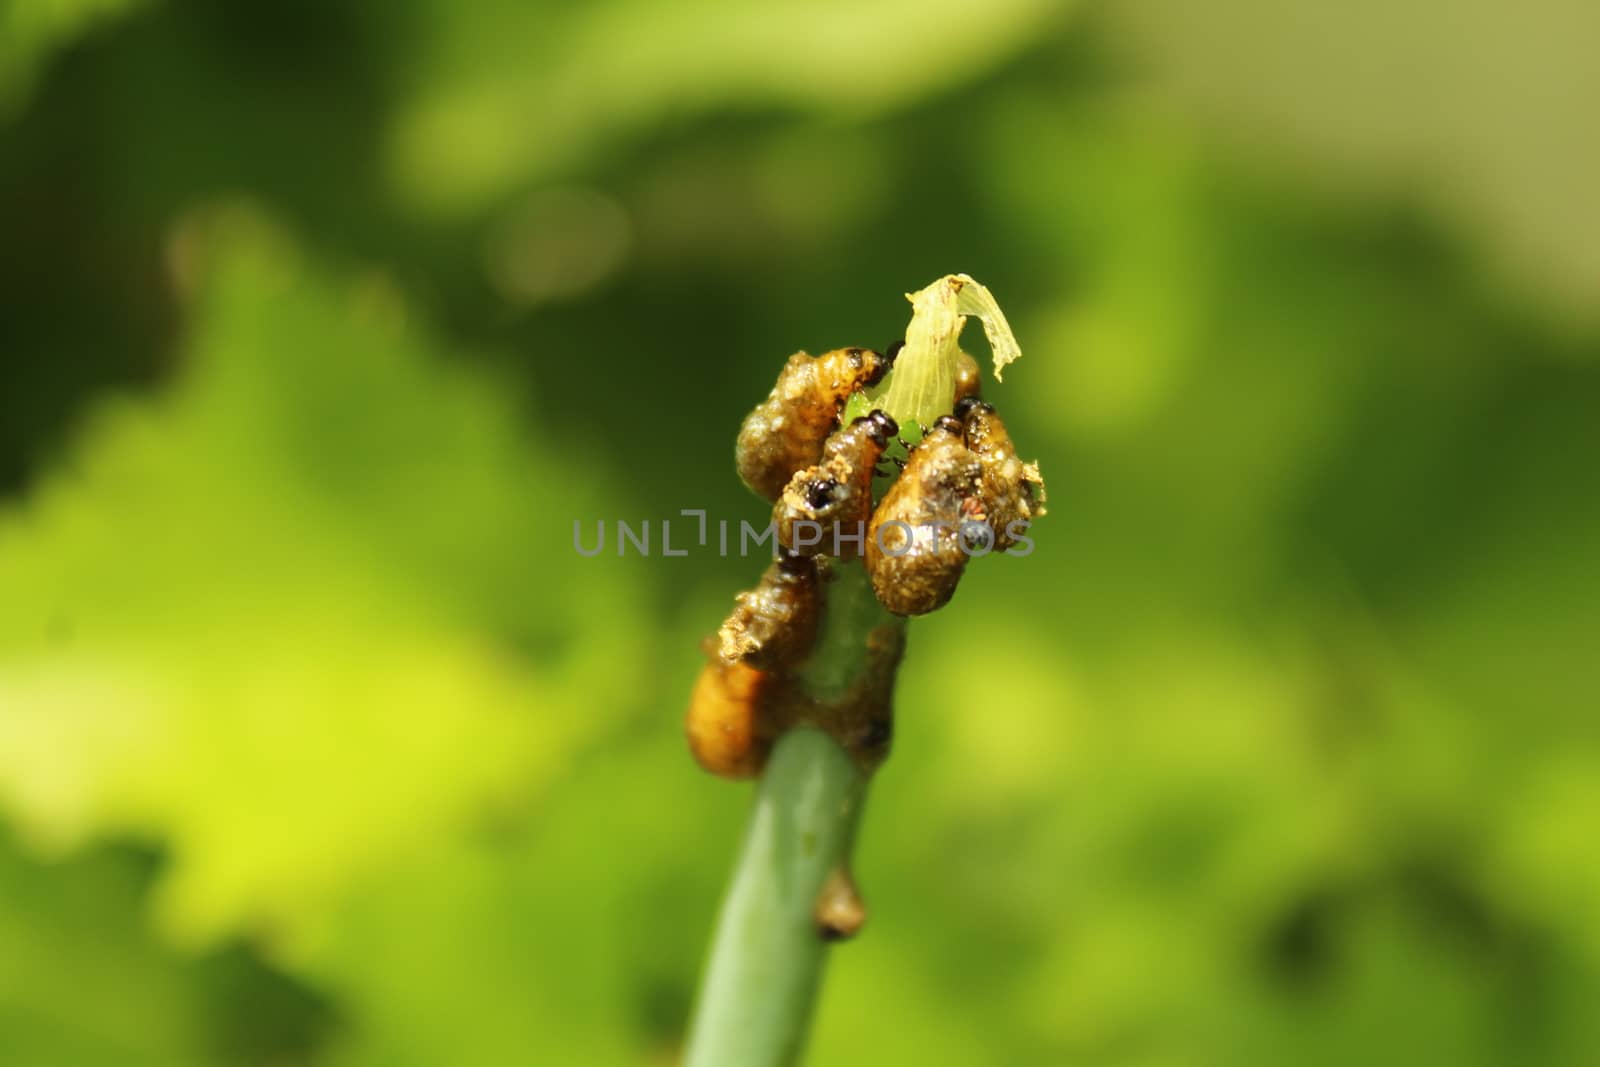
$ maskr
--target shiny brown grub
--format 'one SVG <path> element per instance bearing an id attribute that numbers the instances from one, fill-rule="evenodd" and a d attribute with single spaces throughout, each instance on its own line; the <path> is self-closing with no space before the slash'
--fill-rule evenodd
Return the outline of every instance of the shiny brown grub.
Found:
<path id="1" fill-rule="evenodd" d="M 774 511 L 779 545 L 800 555 L 824 554 L 851 560 L 861 555 L 864 536 L 873 510 L 872 487 L 875 470 L 889 443 L 900 432 L 896 423 L 881 411 L 874 411 L 832 434 L 824 445 L 821 463 L 794 474 Z"/>
<path id="2" fill-rule="evenodd" d="M 1002 419 L 991 405 L 970 398 L 958 404 L 955 413 L 963 420 L 965 444 L 982 466 L 982 495 L 988 523 L 995 533 L 993 549 L 1004 550 L 1016 543 L 1012 530 L 1020 531 L 1045 512 L 1044 486 L 1037 465 L 1022 463 Z"/>
<path id="3" fill-rule="evenodd" d="M 788 670 L 796 668 L 810 652 L 817 636 L 821 612 L 820 577 L 815 559 L 788 556 L 769 565 L 756 588 L 736 595 L 734 608 L 717 634 L 717 655 L 726 662 L 741 661 L 764 670 Z"/>
<path id="4" fill-rule="evenodd" d="M 719 777 L 741 779 L 754 777 L 760 773 L 770 749 L 771 737 L 763 731 L 763 710 L 772 693 L 772 679 L 767 673 L 741 662 L 729 663 L 712 656 L 703 669 L 693 691 L 685 724 L 685 731 L 691 753 L 702 768 Z"/>
<path id="5" fill-rule="evenodd" d="M 944 416 L 910 454 L 905 468 L 876 510 L 868 536 L 866 562 L 876 596 L 886 609 L 897 615 L 914 616 L 937 610 L 951 599 L 969 558 L 962 542 L 961 523 L 985 519 L 981 498 L 982 469 L 977 457 L 966 447 L 961 422 Z"/>
<path id="6" fill-rule="evenodd" d="M 746 417 L 739 433 L 736 449 L 736 465 L 744 483 L 763 498 L 776 502 L 795 473 L 819 462 L 825 440 L 836 428 L 841 410 L 851 394 L 880 380 L 891 363 L 884 355 L 868 349 L 844 347 L 813 358 L 802 351 L 789 358 L 769 396 Z"/>

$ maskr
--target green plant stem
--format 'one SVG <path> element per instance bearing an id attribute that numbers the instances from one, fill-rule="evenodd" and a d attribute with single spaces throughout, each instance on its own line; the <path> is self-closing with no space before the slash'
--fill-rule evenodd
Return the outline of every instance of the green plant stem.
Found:
<path id="1" fill-rule="evenodd" d="M 828 948 L 813 924 L 813 906 L 825 879 L 835 866 L 847 861 L 863 804 L 866 778 L 856 764 L 830 736 L 814 729 L 795 729 L 778 740 L 765 771 L 733 881 L 722 909 L 690 1039 L 686 1067 L 779 1067 L 797 1062 L 804 1045 Z"/>
<path id="2" fill-rule="evenodd" d="M 815 925 L 814 910 L 819 891 L 832 871 L 848 864 L 864 802 L 867 776 L 831 736 L 815 729 L 795 729 L 778 739 L 765 769 L 732 883 L 721 911 L 689 1038 L 685 1067 L 779 1067 L 797 1062 L 805 1043 L 828 948 Z M 819 642 L 800 680 L 810 695 L 826 701 L 838 697 L 867 667 L 867 637 L 875 627 L 893 619 L 877 602 L 863 566 L 854 563 L 835 566 Z"/>
<path id="3" fill-rule="evenodd" d="M 766 766 L 734 876 L 721 910 L 688 1041 L 685 1067 L 786 1067 L 798 1061 L 806 1040 L 828 948 L 813 919 L 819 891 L 834 869 L 847 869 L 865 797 L 867 776 L 831 736 L 810 728 L 792 730 L 778 740 Z M 909 297 L 915 309 L 898 365 L 875 393 L 854 395 L 840 417 L 843 425 L 879 406 L 902 425 L 902 436 L 911 441 L 949 409 L 963 315 L 981 316 L 996 354 L 996 369 L 1019 355 L 1004 318 L 986 289 L 964 276 L 950 276 Z M 861 563 L 836 563 L 829 585 L 822 634 L 800 680 L 808 695 L 822 701 L 836 700 L 867 668 L 868 636 L 881 624 L 905 624 L 881 608 Z"/>

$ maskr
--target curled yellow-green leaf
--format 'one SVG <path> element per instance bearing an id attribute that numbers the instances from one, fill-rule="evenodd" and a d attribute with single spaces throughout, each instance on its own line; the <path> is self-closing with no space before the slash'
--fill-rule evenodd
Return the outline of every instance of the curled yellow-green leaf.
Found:
<path id="1" fill-rule="evenodd" d="M 875 404 L 903 423 L 926 426 L 950 411 L 960 335 L 968 316 L 980 319 L 992 349 L 996 379 L 1001 380 L 1003 369 L 1022 354 L 1002 311 L 988 289 L 966 274 L 952 274 L 942 278 L 918 292 L 906 295 L 914 310 L 906 330 L 905 345 L 889 380 L 875 399 Z"/>
<path id="2" fill-rule="evenodd" d="M 955 295 L 955 310 L 959 315 L 976 317 L 980 320 L 992 350 L 996 380 L 1003 380 L 1003 368 L 1021 357 L 1021 350 L 999 305 L 987 288 L 966 275 L 955 275 L 942 280 L 951 285 Z"/>

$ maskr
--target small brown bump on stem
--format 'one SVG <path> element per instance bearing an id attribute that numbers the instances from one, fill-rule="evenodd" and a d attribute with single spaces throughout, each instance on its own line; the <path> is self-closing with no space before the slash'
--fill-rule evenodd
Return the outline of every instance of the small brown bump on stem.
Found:
<path id="1" fill-rule="evenodd" d="M 829 942 L 847 940 L 857 935 L 865 923 L 867 916 L 866 908 L 852 877 L 843 865 L 834 868 L 828 875 L 817 896 L 813 912 L 813 918 L 819 938 Z"/>

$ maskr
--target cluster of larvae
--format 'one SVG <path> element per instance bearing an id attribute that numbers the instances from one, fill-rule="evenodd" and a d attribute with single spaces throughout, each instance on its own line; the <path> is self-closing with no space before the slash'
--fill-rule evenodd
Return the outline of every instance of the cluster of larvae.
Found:
<path id="1" fill-rule="evenodd" d="M 969 558 L 1009 548 L 1043 509 L 1043 488 L 1036 466 L 1020 462 L 1000 417 L 980 397 L 980 368 L 966 353 L 961 353 L 949 415 L 941 416 L 902 460 L 889 454 L 901 430 L 886 413 L 876 410 L 841 427 L 841 413 L 854 393 L 877 385 L 893 366 L 899 345 L 883 353 L 861 348 L 839 349 L 814 358 L 802 352 L 788 359 L 770 396 L 744 420 L 735 455 L 740 476 L 753 491 L 773 502 L 778 555 L 755 589 L 739 594 L 733 611 L 707 645 L 708 661 L 696 685 L 686 726 L 691 750 L 704 769 L 729 778 L 757 776 L 777 736 L 801 723 L 827 730 L 868 771 L 884 759 L 892 736 L 891 690 L 904 646 L 904 627 L 894 622 L 877 627 L 868 637 L 867 669 L 840 698 L 824 702 L 805 692 L 797 678 L 816 644 L 827 586 L 836 568 L 859 558 L 866 568 L 876 597 L 892 615 L 913 616 L 937 610 L 951 599 Z M 902 470 L 880 499 L 874 500 L 874 480 L 895 467 Z"/>

